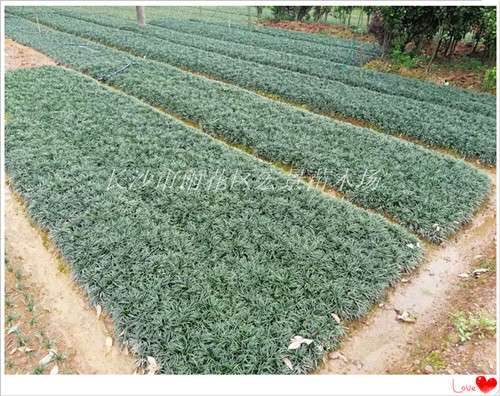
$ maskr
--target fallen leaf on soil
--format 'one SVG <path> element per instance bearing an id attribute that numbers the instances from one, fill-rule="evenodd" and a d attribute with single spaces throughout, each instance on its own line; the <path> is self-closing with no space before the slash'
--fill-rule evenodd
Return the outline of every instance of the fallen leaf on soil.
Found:
<path id="1" fill-rule="evenodd" d="M 100 317 L 102 312 L 102 307 L 98 304 L 97 306 L 96 304 L 95 310 L 96 308 L 97 319 L 99 320 Z"/>
<path id="2" fill-rule="evenodd" d="M 414 323 L 416 322 L 416 318 L 411 314 L 407 311 L 403 310 L 403 311 L 396 310 L 397 315 L 396 318 L 398 320 L 407 323 Z"/>
<path id="3" fill-rule="evenodd" d="M 13 355 L 17 350 L 17 348 L 13 348 L 10 352 L 10 355 Z"/>
<path id="4" fill-rule="evenodd" d="M 467 273 L 460 273 L 458 276 L 458 277 L 466 279 L 467 278 L 469 278 L 469 274 Z"/>
<path id="5" fill-rule="evenodd" d="M 408 283 L 409 281 L 409 279 L 407 278 L 401 278 L 401 282 L 404 283 Z"/>
<path id="6" fill-rule="evenodd" d="M 153 357 L 149 356 L 147 357 L 148 365 L 148 374 L 151 375 L 152 375 L 159 371 L 160 367 L 158 365 L 156 361 Z"/>
<path id="7" fill-rule="evenodd" d="M 289 350 L 293 350 L 297 349 L 304 343 L 308 345 L 312 343 L 313 341 L 314 340 L 304 338 L 300 336 L 295 336 L 289 341 L 291 341 L 290 345 L 288 347 Z"/>
<path id="8" fill-rule="evenodd" d="M 57 364 L 56 363 L 52 369 L 51 368 L 50 375 L 57 375 L 59 373 L 59 369 Z"/>
<path id="9" fill-rule="evenodd" d="M 472 271 L 472 272 L 475 277 L 477 277 L 481 275 L 481 274 L 489 271 L 488 269 L 484 268 L 479 268 Z"/>
<path id="10" fill-rule="evenodd" d="M 105 344 L 108 350 L 109 349 L 113 346 L 113 340 L 110 336 L 106 337 Z"/>
<path id="11" fill-rule="evenodd" d="M 337 324 L 340 324 L 341 322 L 341 320 L 339 316 L 334 313 L 331 313 L 332 318 L 334 319 Z"/>
<path id="12" fill-rule="evenodd" d="M 48 365 L 52 360 L 53 359 L 55 354 L 53 350 L 50 350 L 48 354 L 43 358 L 39 361 L 39 365 L 44 366 Z"/>
<path id="13" fill-rule="evenodd" d="M 283 361 L 286 366 L 291 370 L 293 370 L 293 366 L 291 362 L 288 358 L 284 357 L 286 358 L 283 358 Z"/>
<path id="14" fill-rule="evenodd" d="M 345 362 L 349 361 L 348 360 L 342 353 L 335 351 L 334 352 L 330 352 L 328 355 L 329 359 L 333 360 L 340 359 L 344 361 Z"/>
<path id="15" fill-rule="evenodd" d="M 18 322 L 17 324 L 13 326 L 8 329 L 7 334 L 11 334 L 18 331 L 20 327 L 20 325 Z"/>
<path id="16" fill-rule="evenodd" d="M 27 353 L 32 351 L 34 350 L 28 347 L 20 347 L 16 349 L 19 350 L 21 352 Z"/>

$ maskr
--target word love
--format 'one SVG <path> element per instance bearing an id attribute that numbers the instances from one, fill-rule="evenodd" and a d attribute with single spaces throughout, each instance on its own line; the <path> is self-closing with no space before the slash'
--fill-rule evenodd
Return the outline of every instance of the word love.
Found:
<path id="1" fill-rule="evenodd" d="M 470 384 L 460 385 L 456 385 L 454 378 L 452 381 L 452 389 L 454 393 L 460 394 L 466 392 L 466 393 L 475 392 L 479 390 L 484 393 L 488 393 L 495 388 L 497 384 L 497 380 L 495 378 L 491 378 L 487 380 L 484 376 L 478 376 L 476 379 L 476 385 Z"/>

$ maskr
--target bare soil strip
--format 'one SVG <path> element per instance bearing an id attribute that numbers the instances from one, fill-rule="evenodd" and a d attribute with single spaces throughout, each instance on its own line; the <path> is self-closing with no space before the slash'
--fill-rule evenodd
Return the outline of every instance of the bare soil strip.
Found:
<path id="1" fill-rule="evenodd" d="M 64 343 L 75 351 L 74 359 L 80 373 L 91 374 L 132 374 L 136 368 L 133 357 L 122 352 L 114 341 L 113 327 L 109 320 L 98 319 L 96 311 L 91 308 L 88 301 L 81 290 L 72 279 L 70 273 L 57 257 L 56 251 L 49 242 L 43 240 L 41 234 L 32 226 L 22 205 L 7 185 L 5 191 L 5 239 L 6 256 L 17 266 L 22 266 L 23 272 L 27 274 L 40 293 L 38 305 L 47 312 L 48 320 L 48 326 L 53 332 L 62 334 Z M 113 341 L 113 345 L 109 348 L 109 336 Z"/>
<path id="2" fill-rule="evenodd" d="M 445 309 L 452 310 L 453 306 L 446 307 L 443 303 L 455 292 L 460 292 L 460 274 L 469 272 L 472 265 L 486 251 L 496 244 L 496 185 L 488 199 L 471 223 L 450 240 L 438 247 L 427 246 L 427 256 L 425 262 L 410 276 L 405 281 L 395 286 L 383 304 L 374 310 L 366 319 L 351 326 L 351 333 L 344 341 L 342 346 L 338 351 L 341 355 L 329 353 L 321 373 L 372 374 L 382 374 L 391 368 L 394 374 L 393 363 L 401 359 L 409 348 L 416 340 L 418 333 L 434 325 Z M 407 323 L 397 320 L 397 314 L 395 310 L 407 311 L 416 317 L 416 323 Z M 496 177 L 495 172 L 488 172 L 494 184 Z"/>
<path id="3" fill-rule="evenodd" d="M 53 60 L 37 51 L 29 47 L 23 46 L 9 39 L 5 39 L 5 52 L 6 70 L 17 68 L 21 68 L 36 67 L 46 65 L 57 65 Z"/>

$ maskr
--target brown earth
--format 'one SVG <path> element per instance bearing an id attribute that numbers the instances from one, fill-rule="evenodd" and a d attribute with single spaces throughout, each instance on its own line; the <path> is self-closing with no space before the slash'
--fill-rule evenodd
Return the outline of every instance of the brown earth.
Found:
<path id="1" fill-rule="evenodd" d="M 373 35 L 354 32 L 348 26 L 337 24 L 319 23 L 292 21 L 265 21 L 264 25 L 271 27 L 303 32 L 310 33 L 314 33 L 339 37 L 348 39 L 352 39 L 369 42 L 377 42 Z"/>
<path id="2" fill-rule="evenodd" d="M 375 59 L 363 65 L 366 68 L 383 72 L 397 74 L 407 77 L 428 81 L 440 85 L 448 84 L 459 87 L 464 89 L 468 89 L 480 92 L 488 92 L 496 96 L 496 88 L 487 90 L 483 87 L 484 75 L 484 69 L 450 67 L 449 63 L 441 64 L 437 62 L 433 65 L 430 71 L 426 71 L 426 63 L 417 63 L 417 65 L 411 68 L 407 68 L 403 66 L 397 66 L 389 59 Z"/>
<path id="3" fill-rule="evenodd" d="M 70 374 L 77 373 L 81 369 L 75 361 L 75 350 L 66 344 L 60 329 L 50 325 L 50 320 L 47 308 L 40 306 L 40 289 L 32 282 L 32 277 L 23 272 L 22 257 L 17 256 L 13 259 L 7 256 L 6 261 L 5 284 L 5 335 L 5 360 L 6 374 L 48 374 L 56 371 L 60 374 Z M 38 363 L 52 351 L 57 352 L 48 364 Z"/>
<path id="4" fill-rule="evenodd" d="M 473 276 L 456 280 L 457 285 L 453 293 L 448 296 L 440 313 L 432 326 L 419 333 L 416 340 L 410 347 L 406 357 L 389 368 L 388 372 L 399 374 L 491 374 L 496 374 L 496 346 L 495 329 L 489 321 L 496 322 L 496 250 L 493 243 L 484 253 L 473 262 L 469 272 L 479 268 L 489 270 L 477 277 Z M 484 320 L 483 324 L 472 325 L 469 318 Z M 470 332 L 470 336 L 461 340 L 460 335 L 464 331 Z M 468 319 L 469 323 L 461 322 L 461 318 Z"/>
<path id="5" fill-rule="evenodd" d="M 65 358 L 58 361 L 60 373 L 107 374 L 132 374 L 135 369 L 135 363 L 127 348 L 118 347 L 115 342 L 112 322 L 102 314 L 98 317 L 96 310 L 92 308 L 84 293 L 72 279 L 70 272 L 45 234 L 38 230 L 30 221 L 20 199 L 13 194 L 9 186 L 5 186 L 5 249 L 7 261 L 6 291 L 6 361 L 7 373 L 49 373 L 52 366 L 40 367 L 39 360 L 48 353 L 48 348 L 56 349 L 57 353 Z M 28 304 L 32 300 L 36 309 L 31 313 Z M 34 351 L 19 350 L 18 346 L 26 346 Z M 19 331 L 7 333 L 19 323 Z M 15 278 L 17 273 L 21 274 L 19 279 Z"/>
<path id="6" fill-rule="evenodd" d="M 5 62 L 6 70 L 17 68 L 21 68 L 34 67 L 46 65 L 53 65 L 57 64 L 53 60 L 33 49 L 16 43 L 10 39 L 5 39 Z"/>

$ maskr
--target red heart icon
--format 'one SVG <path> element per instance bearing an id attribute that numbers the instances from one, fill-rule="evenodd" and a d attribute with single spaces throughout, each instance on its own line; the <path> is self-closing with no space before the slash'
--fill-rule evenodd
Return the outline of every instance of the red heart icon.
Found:
<path id="1" fill-rule="evenodd" d="M 497 380 L 493 377 L 488 380 L 483 376 L 478 376 L 476 379 L 476 383 L 479 388 L 483 393 L 487 393 L 495 388 L 497 384 Z"/>

